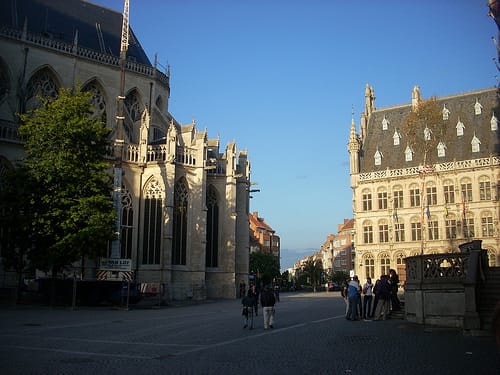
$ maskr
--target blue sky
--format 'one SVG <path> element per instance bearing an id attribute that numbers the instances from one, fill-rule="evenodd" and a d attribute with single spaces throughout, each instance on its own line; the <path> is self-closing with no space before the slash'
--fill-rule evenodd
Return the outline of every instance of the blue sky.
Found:
<path id="1" fill-rule="evenodd" d="M 492 58 L 496 56 L 496 48 L 491 38 L 497 35 L 496 25 L 487 15 L 487 0 L 423 0 L 417 1 L 383 0 L 130 0 L 130 24 L 151 60 L 157 52 L 160 64 L 171 66 L 171 94 L 169 110 L 180 123 L 189 123 L 195 117 L 199 131 L 208 128 L 209 137 L 215 138 L 220 135 L 222 145 L 235 140 L 239 149 L 248 150 L 252 168 L 252 181 L 258 182 L 250 210 L 257 211 L 281 237 L 282 269 L 292 266 L 295 261 L 319 248 L 328 234 L 337 232 L 337 225 L 352 217 L 352 195 L 349 183 L 349 159 L 347 145 L 353 109 L 357 126 L 363 108 L 365 83 L 374 87 L 376 108 L 409 103 L 413 86 L 419 85 L 424 98 L 449 95 L 496 86 L 498 72 Z M 119 11 L 123 10 L 123 0 L 91 0 L 96 3 Z"/>

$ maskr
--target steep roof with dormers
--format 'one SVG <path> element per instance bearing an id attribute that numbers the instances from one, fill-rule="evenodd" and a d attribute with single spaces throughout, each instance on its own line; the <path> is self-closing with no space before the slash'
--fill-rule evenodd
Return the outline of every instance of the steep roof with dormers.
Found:
<path id="1" fill-rule="evenodd" d="M 74 43 L 76 31 L 78 31 L 78 46 L 119 57 L 121 44 L 122 13 L 82 0 L 1 0 L 0 5 L 0 27 L 8 28 L 16 30 L 23 30 L 26 21 L 28 33 L 36 34 L 53 40 L 57 40 L 70 44 Z M 127 59 L 144 65 L 151 66 L 150 61 L 130 27 L 129 44 L 127 55 Z"/>
<path id="2" fill-rule="evenodd" d="M 442 140 L 446 147 L 446 153 L 444 157 L 438 157 L 437 150 L 429 155 L 428 160 L 430 164 L 483 158 L 500 154 L 500 130 L 491 130 L 491 120 L 493 115 L 500 120 L 500 110 L 496 88 L 492 88 L 450 96 L 436 98 L 438 104 L 441 109 L 446 108 L 449 112 L 445 133 Z M 404 136 L 402 128 L 405 120 L 412 107 L 411 104 L 375 109 L 369 117 L 366 134 L 360 152 L 360 173 L 364 173 L 389 169 L 398 169 L 418 166 L 423 159 L 416 154 L 411 161 L 405 161 L 405 151 L 408 144 Z M 471 142 L 475 136 L 480 142 L 480 152 L 472 152 Z M 464 126 L 463 135 L 457 137 L 457 124 L 460 120 Z M 375 165 L 375 155 L 378 151 L 382 156 L 381 165 Z M 401 136 L 399 145 L 394 145 L 394 136 L 396 130 Z M 482 107 L 481 114 L 475 114 L 475 108 L 477 102 Z M 386 118 L 387 130 L 383 130 L 383 122 Z"/>

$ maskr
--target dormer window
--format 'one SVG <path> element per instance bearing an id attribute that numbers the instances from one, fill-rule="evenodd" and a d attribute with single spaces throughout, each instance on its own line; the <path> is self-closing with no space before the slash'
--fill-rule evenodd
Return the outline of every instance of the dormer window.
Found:
<path id="1" fill-rule="evenodd" d="M 495 131 L 498 130 L 498 120 L 493 112 L 490 122 L 491 126 L 491 131 Z"/>
<path id="2" fill-rule="evenodd" d="M 450 113 L 449 108 L 448 110 L 445 103 L 443 106 L 442 112 L 443 120 L 447 120 L 449 119 L 449 115 Z"/>
<path id="3" fill-rule="evenodd" d="M 474 136 L 471 142 L 472 150 L 472 152 L 476 153 L 480 151 L 480 146 L 481 142 L 480 141 L 476 136 L 474 133 Z"/>
<path id="4" fill-rule="evenodd" d="M 456 126 L 456 132 L 457 136 L 463 136 L 464 132 L 465 125 L 464 127 L 463 121 L 462 123 L 460 119 L 460 117 L 459 119 Z"/>
<path id="5" fill-rule="evenodd" d="M 387 130 L 388 128 L 388 126 L 390 123 L 386 118 L 384 114 L 384 117 L 382 121 L 382 130 Z"/>
<path id="6" fill-rule="evenodd" d="M 409 147 L 411 146 L 407 146 L 406 150 L 405 151 L 405 161 L 412 161 L 413 157 L 413 152 L 411 148 Z"/>
<path id="7" fill-rule="evenodd" d="M 475 114 L 476 115 L 480 115 L 482 112 L 482 108 L 483 108 L 481 104 L 479 102 L 477 98 L 476 101 L 476 102 L 474 106 Z"/>
<path id="8" fill-rule="evenodd" d="M 431 140 L 431 136 L 432 132 L 427 126 L 424 130 L 424 140 L 428 141 Z"/>
<path id="9" fill-rule="evenodd" d="M 439 142 L 437 149 L 438 157 L 445 157 L 446 153 L 446 146 L 443 142 Z"/>
<path id="10" fill-rule="evenodd" d="M 374 156 L 374 161 L 375 165 L 379 166 L 380 164 L 381 166 L 381 163 L 383 156 L 381 152 L 377 149 L 377 150 Z"/>
<path id="11" fill-rule="evenodd" d="M 396 129 L 393 135 L 393 145 L 400 145 L 400 139 L 401 137 L 398 131 Z"/>

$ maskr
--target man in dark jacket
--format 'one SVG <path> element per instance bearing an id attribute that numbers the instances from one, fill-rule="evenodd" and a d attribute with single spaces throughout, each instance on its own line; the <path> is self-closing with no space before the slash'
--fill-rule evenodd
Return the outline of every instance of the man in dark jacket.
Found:
<path id="1" fill-rule="evenodd" d="M 269 286 L 266 286 L 264 290 L 261 294 L 261 300 L 260 298 L 263 313 L 264 325 L 264 329 L 266 330 L 273 327 L 274 321 L 274 307 L 276 300 L 273 292 Z"/>

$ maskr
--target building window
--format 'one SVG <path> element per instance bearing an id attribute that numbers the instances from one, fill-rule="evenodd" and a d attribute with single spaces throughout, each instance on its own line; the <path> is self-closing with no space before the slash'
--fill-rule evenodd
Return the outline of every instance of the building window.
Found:
<path id="1" fill-rule="evenodd" d="M 405 240 L 405 228 L 404 223 L 396 223 L 395 226 L 395 241 L 398 242 L 404 242 Z"/>
<path id="2" fill-rule="evenodd" d="M 162 216 L 163 188 L 159 181 L 153 178 L 147 185 L 145 191 L 144 211 L 143 242 L 143 264 L 160 264 L 161 239 L 162 231 Z"/>
<path id="3" fill-rule="evenodd" d="M 462 123 L 459 117 L 456 127 L 456 131 L 457 137 L 460 137 L 464 135 L 464 131 L 465 125 L 464 127 L 463 121 Z"/>
<path id="4" fill-rule="evenodd" d="M 378 166 L 381 165 L 381 161 L 383 157 L 383 154 L 378 150 L 377 150 L 374 156 L 374 164 Z"/>
<path id="5" fill-rule="evenodd" d="M 387 209 L 387 192 L 378 192 L 378 209 Z"/>
<path id="6" fill-rule="evenodd" d="M 476 102 L 474 106 L 475 115 L 479 115 L 483 112 L 482 111 L 483 106 L 479 103 L 478 99 L 476 99 Z"/>
<path id="7" fill-rule="evenodd" d="M 443 107 L 442 112 L 443 120 L 447 120 L 449 119 L 450 111 L 446 106 L 446 104 L 444 104 Z"/>
<path id="8" fill-rule="evenodd" d="M 437 205 L 437 190 L 435 186 L 429 186 L 426 188 L 426 192 L 427 204 L 430 205 Z"/>
<path id="9" fill-rule="evenodd" d="M 443 142 L 439 142 L 438 146 L 437 147 L 437 151 L 438 157 L 445 157 L 446 155 L 446 146 Z"/>
<path id="10" fill-rule="evenodd" d="M 394 209 L 403 208 L 403 191 L 402 189 L 398 187 L 393 191 L 394 197 Z"/>
<path id="11" fill-rule="evenodd" d="M 382 121 L 382 130 L 387 130 L 388 128 L 388 126 L 390 123 L 386 118 L 384 114 L 384 117 Z"/>
<path id="12" fill-rule="evenodd" d="M 388 225 L 386 221 L 385 220 L 379 223 L 379 242 L 384 243 L 389 242 L 389 234 Z"/>
<path id="13" fill-rule="evenodd" d="M 457 237 L 457 223 L 456 218 L 453 217 L 445 219 L 445 223 L 446 235 L 446 239 L 456 239 Z"/>
<path id="14" fill-rule="evenodd" d="M 498 130 L 498 120 L 495 115 L 493 112 L 490 122 L 491 131 L 495 131 Z"/>
<path id="15" fill-rule="evenodd" d="M 422 234 L 421 227 L 422 229 L 421 222 L 417 220 L 419 219 L 413 219 L 411 223 L 411 240 L 414 241 L 421 241 L 422 238 Z"/>
<path id="16" fill-rule="evenodd" d="M 131 259 L 132 255 L 132 244 L 133 222 L 133 215 L 132 198 L 130 192 L 122 187 L 122 207 L 121 230 L 121 258 Z"/>
<path id="17" fill-rule="evenodd" d="M 455 203 L 454 188 L 453 184 L 451 184 L 447 182 L 446 181 L 444 186 L 443 186 L 445 202 L 450 204 Z"/>
<path id="18" fill-rule="evenodd" d="M 373 228 L 371 224 L 372 223 L 368 223 L 363 226 L 363 239 L 365 244 L 373 243 Z"/>
<path id="19" fill-rule="evenodd" d="M 372 209 L 372 197 L 371 193 L 367 192 L 366 192 L 362 194 L 363 211 L 371 211 Z"/>
<path id="20" fill-rule="evenodd" d="M 488 258 L 488 263 L 489 267 L 495 267 L 496 265 L 496 254 L 494 250 L 488 250 L 487 254 Z"/>
<path id="21" fill-rule="evenodd" d="M 474 153 L 480 152 L 480 145 L 481 143 L 479 139 L 474 135 L 474 136 L 471 142 L 471 151 Z"/>
<path id="22" fill-rule="evenodd" d="M 401 136 L 398 132 L 396 129 L 393 135 L 393 145 L 398 146 L 396 145 L 400 145 L 400 140 Z"/>
<path id="23" fill-rule="evenodd" d="M 472 191 L 472 183 L 468 182 L 465 182 L 461 183 L 461 189 L 462 197 L 465 202 L 472 202 L 473 198 Z"/>
<path id="24" fill-rule="evenodd" d="M 411 187 L 410 190 L 410 206 L 413 207 L 420 207 L 421 204 L 420 199 L 420 189 L 417 187 Z"/>
<path id="25" fill-rule="evenodd" d="M 489 179 L 486 177 L 481 177 L 480 179 L 479 186 L 480 200 L 482 201 L 487 200 L 491 200 L 491 187 Z"/>
<path id="26" fill-rule="evenodd" d="M 407 147 L 405 150 L 405 161 L 412 161 L 413 157 L 413 153 L 412 149 L 408 146 Z"/>
<path id="27" fill-rule="evenodd" d="M 370 277 L 370 278 L 374 279 L 375 275 L 374 277 L 375 267 L 374 260 L 373 256 L 369 255 L 365 258 L 364 266 L 365 264 L 365 276 L 366 278 Z"/>
<path id="28" fill-rule="evenodd" d="M 432 137 L 432 132 L 430 128 L 426 127 L 424 130 L 424 140 L 426 141 L 430 141 Z"/>
<path id="29" fill-rule="evenodd" d="M 474 238 L 475 234 L 474 225 L 474 218 L 472 214 L 468 214 L 463 220 L 463 230 L 464 238 Z"/>
<path id="30" fill-rule="evenodd" d="M 439 238 L 439 233 L 438 222 L 436 218 L 430 217 L 432 218 L 428 220 L 428 239 L 431 240 L 438 240 Z"/>
<path id="31" fill-rule="evenodd" d="M 174 212 L 173 227 L 172 264 L 177 265 L 186 265 L 187 247 L 187 233 L 188 205 L 188 190 L 184 179 L 180 179 L 175 185 L 174 190 Z"/>
<path id="32" fill-rule="evenodd" d="M 489 212 L 482 215 L 481 220 L 482 236 L 485 237 L 493 237 L 494 235 L 494 231 L 493 218 Z"/>
<path id="33" fill-rule="evenodd" d="M 381 271 L 381 275 L 388 275 L 391 267 L 390 266 L 390 258 L 387 256 L 389 255 L 383 254 L 380 259 Z"/>
<path id="34" fill-rule="evenodd" d="M 396 257 L 396 265 L 404 265 L 405 263 L 404 257 L 405 259 L 405 257 L 403 253 L 399 253 Z"/>
<path id="35" fill-rule="evenodd" d="M 219 209 L 217 196 L 217 192 L 213 186 L 209 186 L 206 199 L 207 203 L 207 220 L 206 243 L 206 267 L 218 267 L 218 249 L 219 227 Z"/>

